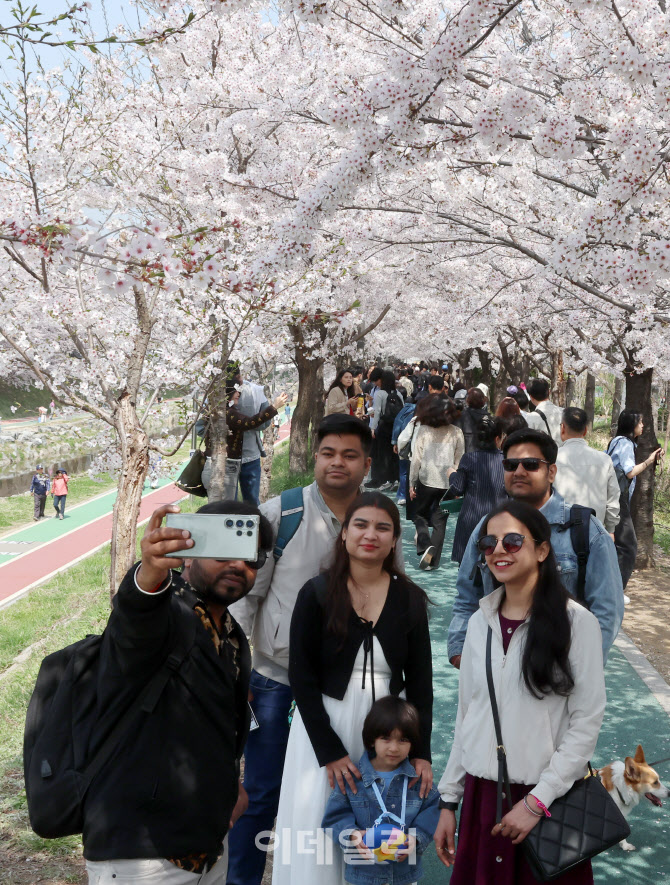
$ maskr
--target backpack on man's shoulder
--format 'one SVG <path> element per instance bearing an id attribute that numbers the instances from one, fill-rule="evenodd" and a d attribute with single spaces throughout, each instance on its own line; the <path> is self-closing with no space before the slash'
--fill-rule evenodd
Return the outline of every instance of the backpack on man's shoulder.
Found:
<path id="1" fill-rule="evenodd" d="M 570 507 L 570 519 L 558 531 L 564 531 L 569 530 L 572 547 L 577 557 L 578 569 L 576 588 L 576 599 L 586 606 L 585 594 L 586 572 L 590 551 L 590 520 L 595 511 L 587 506 L 575 504 Z"/>
<path id="2" fill-rule="evenodd" d="M 276 563 L 280 560 L 286 547 L 297 531 L 303 518 L 304 508 L 303 487 L 297 487 L 282 491 L 280 495 L 281 517 L 273 554 Z"/>
<path id="3" fill-rule="evenodd" d="M 25 786 L 31 827 L 41 838 L 57 838 L 82 833 L 84 800 L 93 780 L 112 757 L 121 740 L 141 715 L 153 712 L 168 681 L 185 660 L 194 644 L 198 620 L 195 615 L 185 620 L 186 628 L 179 632 L 171 653 L 105 736 L 99 733 L 97 689 L 104 635 L 91 635 L 49 655 L 42 661 L 26 716 L 23 753 Z M 94 753 L 90 753 L 91 744 L 97 745 Z"/>
<path id="4" fill-rule="evenodd" d="M 387 424 L 393 425 L 395 419 L 402 409 L 404 405 L 402 398 L 396 390 L 388 392 L 387 398 L 380 416 L 380 422 Z"/>

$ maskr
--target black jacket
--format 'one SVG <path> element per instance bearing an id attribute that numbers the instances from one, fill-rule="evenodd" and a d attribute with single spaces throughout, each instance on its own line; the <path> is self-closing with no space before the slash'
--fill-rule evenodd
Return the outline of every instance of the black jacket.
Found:
<path id="1" fill-rule="evenodd" d="M 463 432 L 465 441 L 465 454 L 479 449 L 478 434 L 479 426 L 483 418 L 489 414 L 487 407 L 477 408 L 471 408 L 466 406 L 463 410 L 459 424 Z"/>
<path id="2" fill-rule="evenodd" d="M 326 591 L 326 577 L 319 576 L 307 582 L 299 593 L 292 617 L 290 635 L 289 678 L 301 715 L 320 766 L 341 758 L 349 752 L 331 726 L 322 698 L 322 694 L 341 700 L 345 695 L 359 649 L 366 638 L 367 628 L 353 610 L 345 643 L 326 630 L 326 614 L 323 607 Z M 427 611 L 421 600 L 412 599 L 408 582 L 400 576 L 391 580 L 385 605 L 373 629 L 391 670 L 390 693 L 397 695 L 405 688 L 407 700 L 417 707 L 420 716 L 421 740 L 416 757 L 431 760 L 430 739 L 432 727 L 432 663 Z M 366 679 L 370 674 L 370 660 L 368 656 Z"/>
<path id="3" fill-rule="evenodd" d="M 97 696 L 100 716 L 90 743 L 91 753 L 128 705 L 167 658 L 188 617 L 198 619 L 193 647 L 176 675 L 171 676 L 152 715 L 141 712 L 137 725 L 120 743 L 117 752 L 92 783 L 85 803 L 83 837 L 85 858 L 94 861 L 128 858 L 182 857 L 195 852 L 212 853 L 220 850 L 238 794 L 239 761 L 249 728 L 248 688 L 250 672 L 250 651 L 243 631 L 234 624 L 240 651 L 240 674 L 221 656 L 192 606 L 197 598 L 175 571 L 171 588 L 159 594 L 142 594 L 134 584 L 135 565 L 121 583 L 105 633 L 101 652 Z M 174 594 L 177 588 L 185 588 L 184 598 Z"/>

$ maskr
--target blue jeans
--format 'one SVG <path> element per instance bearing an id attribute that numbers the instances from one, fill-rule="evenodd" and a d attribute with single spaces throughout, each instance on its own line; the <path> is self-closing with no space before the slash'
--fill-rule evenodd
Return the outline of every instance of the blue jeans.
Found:
<path id="1" fill-rule="evenodd" d="M 66 499 L 67 495 L 53 495 L 53 505 L 57 513 L 63 516 L 65 507 Z"/>
<path id="2" fill-rule="evenodd" d="M 257 506 L 259 505 L 260 482 L 261 472 L 261 458 L 242 464 L 239 476 L 239 487 L 244 501 Z"/>
<path id="3" fill-rule="evenodd" d="M 289 734 L 288 716 L 293 697 L 290 686 L 279 683 L 252 670 L 250 688 L 253 697 L 251 705 L 260 727 L 250 732 L 245 748 L 244 786 L 249 796 L 249 809 L 237 822 L 229 834 L 229 863 L 227 885 L 260 885 L 263 876 L 267 854 L 255 846 L 255 840 L 258 833 L 272 830 L 278 807 L 283 768 Z"/>
<path id="4" fill-rule="evenodd" d="M 408 478 L 410 462 L 409 460 L 399 460 L 399 485 L 396 497 L 397 500 L 404 499 L 406 500 L 408 496 L 407 492 Z"/>

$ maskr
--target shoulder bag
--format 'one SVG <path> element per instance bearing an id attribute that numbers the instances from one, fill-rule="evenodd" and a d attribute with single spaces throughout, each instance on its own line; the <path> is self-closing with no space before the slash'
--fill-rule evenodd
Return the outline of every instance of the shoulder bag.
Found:
<path id="1" fill-rule="evenodd" d="M 630 827 L 589 764 L 589 775 L 575 782 L 565 795 L 555 800 L 549 808 L 549 816 L 542 817 L 524 840 L 522 846 L 527 861 L 535 878 L 542 882 L 554 880 L 583 862 L 612 847 L 630 834 Z M 488 627 L 486 657 L 486 674 L 496 734 L 498 766 L 498 786 L 496 812 L 496 822 L 500 823 L 502 815 L 503 783 L 510 809 L 511 797 L 508 771 L 493 681 L 491 658 L 492 628 Z"/>

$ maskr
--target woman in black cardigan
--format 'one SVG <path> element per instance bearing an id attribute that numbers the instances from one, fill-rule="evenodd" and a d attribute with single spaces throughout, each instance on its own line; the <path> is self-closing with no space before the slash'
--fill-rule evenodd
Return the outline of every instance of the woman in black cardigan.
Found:
<path id="1" fill-rule="evenodd" d="M 342 885 L 342 852 L 336 849 L 323 855 L 301 851 L 300 834 L 308 831 L 318 846 L 320 822 L 331 790 L 335 784 L 344 792 L 344 779 L 355 792 L 360 773 L 356 764 L 363 752 L 362 723 L 376 697 L 403 693 L 419 710 L 421 727 L 420 750 L 412 761 L 424 796 L 432 786 L 430 739 L 432 720 L 432 668 L 426 594 L 397 569 L 394 560 L 395 545 L 401 542 L 400 518 L 394 502 L 376 491 L 360 495 L 348 510 L 335 549 L 333 566 L 324 574 L 308 581 L 300 591 L 291 620 L 289 676 L 297 704 L 286 755 L 276 832 L 292 845 L 275 851 L 272 885 L 302 885 L 306 882 Z"/>

